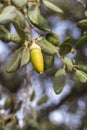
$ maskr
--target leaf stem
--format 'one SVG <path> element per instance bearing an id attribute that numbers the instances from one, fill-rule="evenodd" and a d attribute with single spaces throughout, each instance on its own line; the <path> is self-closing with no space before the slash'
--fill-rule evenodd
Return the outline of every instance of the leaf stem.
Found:
<path id="1" fill-rule="evenodd" d="M 27 64 L 25 68 L 26 78 L 26 96 L 24 102 L 24 125 L 23 130 L 26 130 L 27 125 L 26 122 L 27 124 L 26 120 L 27 122 L 28 111 L 28 107 L 26 106 L 28 106 L 27 102 L 28 104 L 29 94 L 29 89 L 31 85 L 30 76 L 29 69 L 29 65 Z"/>
<path id="2" fill-rule="evenodd" d="M 64 64 L 65 64 L 65 62 L 62 56 L 58 53 L 57 55 Z"/>
<path id="3" fill-rule="evenodd" d="M 28 49 L 28 44 L 29 42 L 25 40 L 24 44 L 26 49 L 27 47 Z"/>

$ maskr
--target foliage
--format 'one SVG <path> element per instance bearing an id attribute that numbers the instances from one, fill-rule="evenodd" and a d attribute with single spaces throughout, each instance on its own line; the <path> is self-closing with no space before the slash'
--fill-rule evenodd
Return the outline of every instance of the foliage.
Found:
<path id="1" fill-rule="evenodd" d="M 76 76 L 81 83 L 86 83 L 87 81 L 87 64 L 83 65 L 79 63 L 73 62 L 75 60 L 69 58 L 68 55 L 73 53 L 76 51 L 78 52 L 81 47 L 87 42 L 87 18 L 80 20 L 77 24 L 78 27 L 83 30 L 83 34 L 82 35 L 78 40 L 72 39 L 70 36 L 66 37 L 62 43 L 61 42 L 60 44 L 59 35 L 53 32 L 52 31 L 49 25 L 51 25 L 43 14 L 41 10 L 41 5 L 42 5 L 46 8 L 51 11 L 55 14 L 63 17 L 64 15 L 64 11 L 53 2 L 46 0 L 5 0 L 1 2 L 0 3 L 0 38 L 3 42 L 7 43 L 12 42 L 16 44 L 16 48 L 9 60 L 4 71 L 9 74 L 13 74 L 17 72 L 22 71 L 23 71 L 25 67 L 27 71 L 27 65 L 32 64 L 34 68 L 38 73 L 43 75 L 42 72 L 44 73 L 48 70 L 53 67 L 54 63 L 54 57 L 56 57 L 60 59 L 63 63 L 63 64 L 62 68 L 58 68 L 54 75 L 53 76 L 53 85 L 55 93 L 58 94 L 62 91 L 67 82 L 67 73 L 72 74 L 73 72 L 73 77 Z M 10 109 L 11 113 L 15 113 L 20 109 L 22 102 L 15 102 L 13 98 L 12 100 L 11 97 L 8 97 L 5 102 L 4 106 L 0 107 L 7 110 Z M 38 128 L 38 124 L 36 120 L 32 117 L 33 118 L 27 120 L 29 127 L 30 127 L 34 126 L 31 124 L 35 124 L 34 127 L 36 129 Z M 37 105 L 41 105 L 48 101 L 48 97 L 47 94 L 37 101 Z M 10 29 L 6 27 L 9 26 L 13 25 L 17 33 L 18 34 L 11 34 Z M 4 129 L 13 129 L 14 123 L 14 121 L 12 117 L 10 117 L 12 121 L 13 125 L 9 123 L 5 126 L 9 127 Z M 29 98 L 30 98 L 31 103 L 33 101 L 35 96 L 35 92 L 33 91 Z M 35 30 L 37 34 L 37 36 L 33 37 L 32 38 L 31 29 Z M 26 84 L 28 81 L 28 86 L 29 84 L 29 79 L 27 75 L 30 72 L 26 72 L 26 76 L 22 79 L 26 78 Z M 0 126 L 3 130 L 3 123 L 4 125 L 7 119 L 3 119 L 2 125 Z M 34 43 L 38 45 L 37 46 L 33 46 L 33 48 L 31 47 Z M 87 11 L 85 11 L 85 18 L 87 15 Z M 19 130 L 18 126 L 14 126 L 18 128 L 14 128 Z M 42 66 L 42 70 L 39 71 L 39 70 Z M 76 42 L 73 44 L 72 40 Z M 38 48 L 39 45 L 39 50 Z"/>

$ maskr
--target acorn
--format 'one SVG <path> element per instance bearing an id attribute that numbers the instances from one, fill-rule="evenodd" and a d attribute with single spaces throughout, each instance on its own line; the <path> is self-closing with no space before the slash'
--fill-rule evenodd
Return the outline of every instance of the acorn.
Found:
<path id="1" fill-rule="evenodd" d="M 34 41 L 30 47 L 30 49 L 31 61 L 35 69 L 38 73 L 42 74 L 44 70 L 44 62 L 43 57 L 40 46 L 38 45 L 37 45 Z"/>

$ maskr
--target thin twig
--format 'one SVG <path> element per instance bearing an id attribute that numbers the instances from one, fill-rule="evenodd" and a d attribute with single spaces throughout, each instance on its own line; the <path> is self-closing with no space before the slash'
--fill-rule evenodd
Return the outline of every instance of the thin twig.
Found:
<path id="1" fill-rule="evenodd" d="M 57 55 L 64 64 L 65 62 L 62 56 L 58 53 Z"/>
<path id="2" fill-rule="evenodd" d="M 41 32 L 32 24 L 31 23 L 27 14 L 28 14 L 27 11 L 27 10 L 24 6 L 23 11 L 24 15 L 27 22 L 29 26 L 29 32 L 31 32 L 31 27 L 38 35 L 42 36 L 43 35 L 39 33 Z"/>
<path id="3" fill-rule="evenodd" d="M 28 104 L 29 92 L 29 87 L 31 86 L 30 77 L 29 70 L 29 66 L 27 64 L 25 68 L 26 76 L 26 95 L 24 103 L 24 126 L 22 130 L 26 130 L 27 124 L 27 120 L 28 112 L 27 105 L 28 105 L 27 102 Z"/>

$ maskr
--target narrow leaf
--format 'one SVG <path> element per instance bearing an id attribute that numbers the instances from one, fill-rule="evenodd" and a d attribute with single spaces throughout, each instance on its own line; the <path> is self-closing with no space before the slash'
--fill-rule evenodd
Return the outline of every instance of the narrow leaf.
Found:
<path id="1" fill-rule="evenodd" d="M 80 65 L 75 65 L 75 67 L 85 72 L 87 72 L 87 64 L 78 64 Z"/>
<path id="2" fill-rule="evenodd" d="M 76 43 L 76 49 L 79 49 L 80 48 L 86 43 L 87 39 L 87 35 L 82 35 L 84 36 L 80 37 Z"/>
<path id="3" fill-rule="evenodd" d="M 9 109 L 12 105 L 12 98 L 11 97 L 7 97 L 6 102 L 5 100 L 4 108 L 5 110 Z"/>
<path id="4" fill-rule="evenodd" d="M 48 25 L 48 23 L 46 19 L 41 15 L 39 6 L 33 4 L 33 6 L 32 4 L 30 8 L 29 6 L 28 12 L 28 16 L 30 20 L 32 23 L 33 24 L 38 28 L 43 30 L 46 31 L 51 31 Z"/>
<path id="5" fill-rule="evenodd" d="M 2 11 L 0 15 L 0 24 L 7 24 L 13 21 L 16 16 L 16 8 L 13 6 L 7 6 L 9 7 L 5 7 Z"/>
<path id="6" fill-rule="evenodd" d="M 87 18 L 87 10 L 85 10 L 84 14 Z"/>
<path id="7" fill-rule="evenodd" d="M 16 113 L 21 107 L 22 103 L 21 99 L 19 102 L 14 105 L 13 113 Z"/>
<path id="8" fill-rule="evenodd" d="M 25 32 L 24 31 L 16 21 L 14 21 L 13 24 L 19 36 L 23 39 L 25 39 Z"/>
<path id="9" fill-rule="evenodd" d="M 30 53 L 29 48 L 24 48 L 23 52 L 22 53 L 22 57 L 20 66 L 21 68 L 25 65 L 28 64 L 28 63 L 30 59 Z"/>
<path id="10" fill-rule="evenodd" d="M 76 75 L 81 82 L 83 83 L 87 82 L 87 74 L 84 72 L 80 70 L 77 70 L 76 68 Z"/>
<path id="11" fill-rule="evenodd" d="M 26 5 L 27 1 L 28 0 L 12 0 L 12 2 L 16 7 L 21 8 Z"/>
<path id="12" fill-rule="evenodd" d="M 11 41 L 17 44 L 23 44 L 24 42 L 24 40 L 20 38 L 18 34 L 12 34 L 10 38 Z"/>
<path id="13" fill-rule="evenodd" d="M 6 42 L 9 42 L 10 40 L 11 33 L 10 35 L 10 33 L 4 26 L 0 25 L 0 39 Z"/>
<path id="14" fill-rule="evenodd" d="M 48 55 L 44 54 L 44 66 L 45 70 L 46 70 L 52 67 L 54 63 L 54 56 L 50 55 Z"/>
<path id="15" fill-rule="evenodd" d="M 57 34 L 53 33 L 48 33 L 45 37 L 47 41 L 48 41 L 53 44 L 53 45 L 58 46 L 59 42 L 60 42 L 59 37 Z"/>
<path id="16" fill-rule="evenodd" d="M 61 44 L 59 48 L 59 52 L 61 56 L 68 54 L 70 51 L 71 53 L 72 48 L 71 44 L 67 43 L 63 44 Z"/>
<path id="17" fill-rule="evenodd" d="M 33 101 L 35 97 L 35 91 L 34 91 L 28 96 L 30 97 L 30 101 Z"/>
<path id="18" fill-rule="evenodd" d="M 24 30 L 26 26 L 26 21 L 24 15 L 22 14 L 23 13 L 18 10 L 16 10 L 17 14 L 16 18 L 14 19 L 13 24 L 19 36 L 24 40 L 25 38 L 25 34 Z"/>
<path id="19" fill-rule="evenodd" d="M 12 55 L 10 60 L 6 68 L 6 71 L 9 73 L 14 72 L 18 70 L 20 66 L 21 56 L 22 50 L 23 48 L 22 47 L 20 48 L 13 53 L 15 54 Z"/>
<path id="20" fill-rule="evenodd" d="M 72 71 L 73 68 L 73 64 L 70 58 L 66 57 L 64 57 L 64 61 L 66 66 L 69 71 Z"/>
<path id="21" fill-rule="evenodd" d="M 20 11 L 16 9 L 16 14 L 17 12 L 16 18 L 13 20 L 16 21 L 17 24 L 23 29 L 25 29 L 26 25 L 26 21 L 23 13 Z"/>
<path id="22" fill-rule="evenodd" d="M 38 100 L 37 105 L 41 105 L 46 102 L 48 101 L 48 96 L 44 96 Z"/>
<path id="23" fill-rule="evenodd" d="M 58 51 L 56 47 L 49 42 L 44 38 L 40 40 L 36 43 L 41 47 L 41 48 L 43 52 L 50 55 L 54 55 L 58 53 Z"/>
<path id="24" fill-rule="evenodd" d="M 80 20 L 77 25 L 79 27 L 83 29 L 87 30 L 87 19 L 82 19 L 84 20 Z"/>
<path id="25" fill-rule="evenodd" d="M 53 85 L 55 93 L 58 94 L 61 92 L 65 85 L 66 81 L 66 73 L 64 69 L 59 69 L 61 70 L 58 70 L 55 74 L 53 82 L 54 85 Z"/>
<path id="26" fill-rule="evenodd" d="M 70 35 L 69 37 L 68 35 L 64 40 L 62 44 L 70 43 L 71 39 Z"/>
<path id="27" fill-rule="evenodd" d="M 51 2 L 47 0 L 43 0 L 43 2 L 46 7 L 54 12 L 63 14 L 64 13 L 63 10 Z"/>

